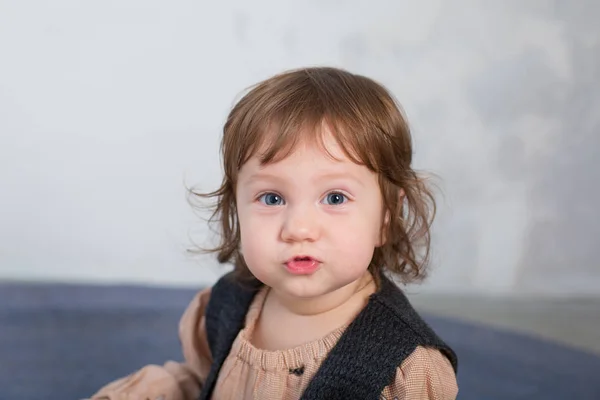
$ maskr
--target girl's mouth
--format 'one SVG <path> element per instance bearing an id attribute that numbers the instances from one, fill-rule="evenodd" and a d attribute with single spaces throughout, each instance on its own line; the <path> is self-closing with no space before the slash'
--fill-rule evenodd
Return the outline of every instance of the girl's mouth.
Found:
<path id="1" fill-rule="evenodd" d="M 309 256 L 297 256 L 292 258 L 285 263 L 286 269 L 291 273 L 297 275 L 309 275 L 313 273 L 318 269 L 320 265 L 319 261 Z"/>

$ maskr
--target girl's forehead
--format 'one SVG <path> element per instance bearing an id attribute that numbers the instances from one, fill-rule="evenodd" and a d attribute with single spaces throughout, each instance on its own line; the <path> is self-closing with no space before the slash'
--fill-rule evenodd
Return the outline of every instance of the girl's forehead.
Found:
<path id="1" fill-rule="evenodd" d="M 252 156 L 239 170 L 238 180 L 246 183 L 266 180 L 282 182 L 284 178 L 291 180 L 316 180 L 346 178 L 352 178 L 359 182 L 365 180 L 374 180 L 375 174 L 364 165 L 357 163 L 347 156 L 342 148 L 335 139 L 329 138 L 321 143 L 306 141 L 297 143 L 284 157 L 274 159 L 269 162 L 261 162 L 260 154 Z"/>
<path id="2" fill-rule="evenodd" d="M 325 165 L 333 167 L 340 166 L 347 163 L 353 163 L 344 152 L 342 148 L 335 142 L 320 143 L 307 141 L 301 141 L 286 149 L 282 149 L 274 158 L 266 161 L 263 160 L 264 151 L 258 151 L 248 159 L 242 168 L 246 165 L 251 165 L 256 168 L 262 170 L 275 169 L 279 167 L 287 167 L 301 164 L 303 168 L 310 167 L 324 166 Z"/>
<path id="3" fill-rule="evenodd" d="M 281 144 L 277 145 L 277 132 L 271 132 L 266 133 L 260 145 L 251 155 L 251 158 L 257 158 L 261 164 L 267 165 L 290 158 L 301 157 L 314 157 L 318 155 L 326 157 L 336 161 L 344 161 L 349 160 L 347 149 L 341 146 L 339 141 L 333 133 L 327 124 L 323 124 L 317 129 L 303 129 L 298 132 L 293 139 Z"/>

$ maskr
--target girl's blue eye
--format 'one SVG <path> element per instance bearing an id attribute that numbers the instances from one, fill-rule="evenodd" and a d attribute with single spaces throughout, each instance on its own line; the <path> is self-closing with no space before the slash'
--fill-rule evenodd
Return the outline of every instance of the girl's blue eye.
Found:
<path id="1" fill-rule="evenodd" d="M 269 206 L 273 206 L 282 205 L 283 203 L 283 198 L 279 195 L 275 193 L 265 193 L 259 197 L 259 201 L 260 201 L 264 204 Z"/>
<path id="2" fill-rule="evenodd" d="M 325 197 L 324 202 L 329 205 L 339 205 L 343 204 L 348 200 L 346 196 L 343 194 L 337 192 L 333 192 L 331 193 L 330 193 Z"/>

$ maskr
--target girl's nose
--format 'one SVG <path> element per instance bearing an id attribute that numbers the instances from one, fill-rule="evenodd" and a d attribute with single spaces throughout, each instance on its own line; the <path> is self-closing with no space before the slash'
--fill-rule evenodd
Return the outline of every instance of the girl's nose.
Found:
<path id="1" fill-rule="evenodd" d="M 293 207 L 288 207 L 286 211 L 281 233 L 282 240 L 287 242 L 308 241 L 314 241 L 318 239 L 320 235 L 320 225 L 316 211 L 315 206 L 299 206 L 297 205 Z"/>

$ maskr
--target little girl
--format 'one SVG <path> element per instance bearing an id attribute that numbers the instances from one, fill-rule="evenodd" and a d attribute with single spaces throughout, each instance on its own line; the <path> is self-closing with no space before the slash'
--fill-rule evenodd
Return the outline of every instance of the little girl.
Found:
<path id="1" fill-rule="evenodd" d="M 379 84 L 370 79 L 334 68 L 307 68 L 280 74 L 256 85 L 232 109 L 224 127 L 222 146 L 224 177 L 219 190 L 197 196 L 217 198 L 213 217 L 221 228 L 221 244 L 215 250 L 220 263 L 232 263 L 235 268 L 212 287 L 200 292 L 187 308 L 180 322 L 180 335 L 185 362 L 148 366 L 101 389 L 92 399 L 162 399 L 166 400 L 199 399 L 456 399 L 456 355 L 417 314 L 392 278 L 406 283 L 424 278 L 434 201 L 424 182 L 411 167 L 412 149 L 409 126 L 391 95 Z"/>

